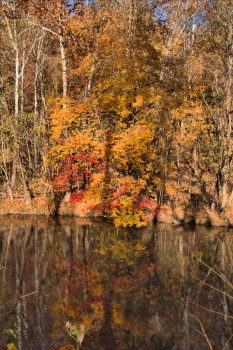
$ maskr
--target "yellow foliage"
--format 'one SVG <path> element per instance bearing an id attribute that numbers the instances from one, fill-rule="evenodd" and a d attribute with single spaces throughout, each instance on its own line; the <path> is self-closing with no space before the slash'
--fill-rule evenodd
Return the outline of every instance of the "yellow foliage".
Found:
<path id="1" fill-rule="evenodd" d="M 139 258 L 143 253 L 145 251 L 145 247 L 142 242 L 138 241 L 134 242 L 127 242 L 123 240 L 118 240 L 113 242 L 109 245 L 100 250 L 95 251 L 103 257 L 103 258 L 109 255 L 111 255 L 111 259 L 125 266 L 132 266 L 135 260 Z"/>
<path id="2" fill-rule="evenodd" d="M 51 140 L 57 140 L 62 136 L 62 132 L 67 132 L 74 122 L 78 123 L 81 117 L 86 115 L 88 111 L 87 106 L 83 103 L 76 103 L 70 99 L 64 100 L 58 99 L 54 101 L 51 107 L 52 111 L 50 115 L 51 123 Z"/>
<path id="3" fill-rule="evenodd" d="M 14 343 L 9 343 L 7 346 L 7 350 L 17 350 L 17 349 Z"/>
<path id="4" fill-rule="evenodd" d="M 125 321 L 124 316 L 124 309 L 118 304 L 117 303 L 113 303 L 113 321 L 117 326 L 121 326 L 123 325 Z"/>
<path id="5" fill-rule="evenodd" d="M 129 110 L 124 110 L 126 109 L 122 110 L 119 114 L 123 117 L 128 117 L 131 113 L 131 111 Z"/>
<path id="6" fill-rule="evenodd" d="M 65 345 L 59 348 L 59 350 L 76 350 L 76 347 L 73 345 L 67 344 L 69 345 Z"/>
<path id="7" fill-rule="evenodd" d="M 88 189 L 85 193 L 84 197 L 84 201 L 90 204 L 91 202 L 93 206 L 94 207 L 95 207 L 100 204 L 101 204 L 102 200 L 102 196 L 104 184 L 104 180 L 105 174 L 103 173 L 94 173 L 93 176 L 92 180 Z"/>
<path id="8" fill-rule="evenodd" d="M 88 76 L 92 74 L 91 69 L 93 65 L 94 61 L 94 55 L 91 53 L 88 54 L 88 55 L 84 57 L 84 58 L 81 62 L 78 68 L 74 70 L 74 74 L 78 75 L 81 74 L 86 74 L 84 75 Z"/>
<path id="9" fill-rule="evenodd" d="M 137 95 L 139 96 L 136 96 L 136 99 L 134 103 L 133 102 L 133 107 L 138 108 L 142 106 L 144 101 L 143 97 L 141 95 Z"/>
<path id="10" fill-rule="evenodd" d="M 141 173 L 142 179 L 146 179 L 151 170 L 151 164 L 154 160 L 154 152 L 152 144 L 153 136 L 153 129 L 151 125 L 137 124 L 115 136 L 115 144 L 113 147 L 113 155 L 117 163 L 118 164 L 127 169 L 128 165 L 129 166 L 136 171 Z"/>
<path id="11" fill-rule="evenodd" d="M 172 196 L 176 194 L 176 189 L 174 185 L 170 183 L 169 183 L 167 184 L 166 185 L 166 191 L 168 195 Z"/>
<path id="12" fill-rule="evenodd" d="M 90 286 L 92 295 L 95 297 L 99 297 L 103 295 L 104 291 L 102 284 L 101 276 L 97 271 L 93 270 L 91 270 L 88 274 L 88 278 L 90 282 Z"/>

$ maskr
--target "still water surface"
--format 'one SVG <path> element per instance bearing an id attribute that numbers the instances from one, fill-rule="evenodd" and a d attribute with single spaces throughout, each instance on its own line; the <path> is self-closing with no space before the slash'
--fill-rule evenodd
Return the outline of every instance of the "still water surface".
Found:
<path id="1" fill-rule="evenodd" d="M 151 226 L 142 230 L 128 229 L 118 229 L 109 224 L 75 219 L 61 219 L 57 221 L 41 218 L 0 218 L 0 349 L 6 349 L 7 344 L 14 343 L 18 350 L 48 350 L 52 349 L 67 350 L 78 349 L 67 333 L 65 326 L 67 321 L 80 327 L 82 323 L 87 331 L 80 349 L 97 350 L 164 350 L 209 349 L 207 338 L 211 342 L 213 349 L 233 349 L 233 301 L 232 275 L 233 255 L 233 231 L 222 228 L 185 228 L 166 225 Z M 214 271 L 207 266 L 213 267 Z"/>

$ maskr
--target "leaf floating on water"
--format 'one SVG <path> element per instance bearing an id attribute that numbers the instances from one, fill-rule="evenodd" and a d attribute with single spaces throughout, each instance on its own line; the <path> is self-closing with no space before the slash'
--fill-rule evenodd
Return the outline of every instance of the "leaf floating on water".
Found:
<path id="1" fill-rule="evenodd" d="M 68 321 L 65 326 L 69 335 L 77 342 L 79 346 L 78 348 L 80 347 L 84 339 L 85 335 L 85 326 L 86 325 L 82 324 L 79 326 L 75 325 L 75 324 L 73 325 Z"/>

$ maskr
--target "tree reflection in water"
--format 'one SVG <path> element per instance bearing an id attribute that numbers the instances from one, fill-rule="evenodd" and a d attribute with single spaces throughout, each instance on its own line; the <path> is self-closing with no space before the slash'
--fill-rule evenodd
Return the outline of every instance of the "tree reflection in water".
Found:
<path id="1" fill-rule="evenodd" d="M 17 350 L 77 349 L 77 344 L 67 332 L 66 327 L 67 322 L 74 327 L 74 335 L 83 339 L 82 349 L 117 349 L 121 350 L 138 349 L 180 350 L 193 349 L 231 349 L 233 345 L 232 333 L 233 329 L 232 250 L 233 238 L 232 231 L 220 228 L 211 228 L 199 227 L 194 229 L 163 225 L 147 227 L 141 230 L 116 229 L 109 224 L 84 220 L 72 219 L 49 220 L 45 218 L 1 218 L 0 243 L 1 256 L 0 269 L 1 286 L 0 291 L 0 310 L 1 322 L 0 349 L 6 349 L 7 344 L 14 343 Z"/>

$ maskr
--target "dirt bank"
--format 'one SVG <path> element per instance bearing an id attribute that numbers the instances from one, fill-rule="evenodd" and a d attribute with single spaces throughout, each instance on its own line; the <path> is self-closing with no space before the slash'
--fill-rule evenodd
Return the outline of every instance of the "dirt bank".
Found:
<path id="1" fill-rule="evenodd" d="M 188 208 L 184 205 L 174 206 L 171 203 L 161 206 L 155 219 L 159 222 L 161 222 L 178 225 L 187 224 L 191 223 L 201 225 L 224 226 L 233 226 L 233 207 L 228 207 L 220 213 L 213 209 L 211 209 L 204 205 L 197 208 Z M 54 213 L 54 206 L 51 198 L 44 196 L 39 196 L 32 200 L 31 204 L 26 204 L 24 199 L 15 199 L 13 202 L 5 198 L 0 199 L 0 215 L 35 215 L 52 216 Z M 63 216 L 89 217 L 102 216 L 92 210 L 86 205 L 82 203 L 77 204 L 67 203 L 63 200 L 59 206 L 58 215 Z"/>

